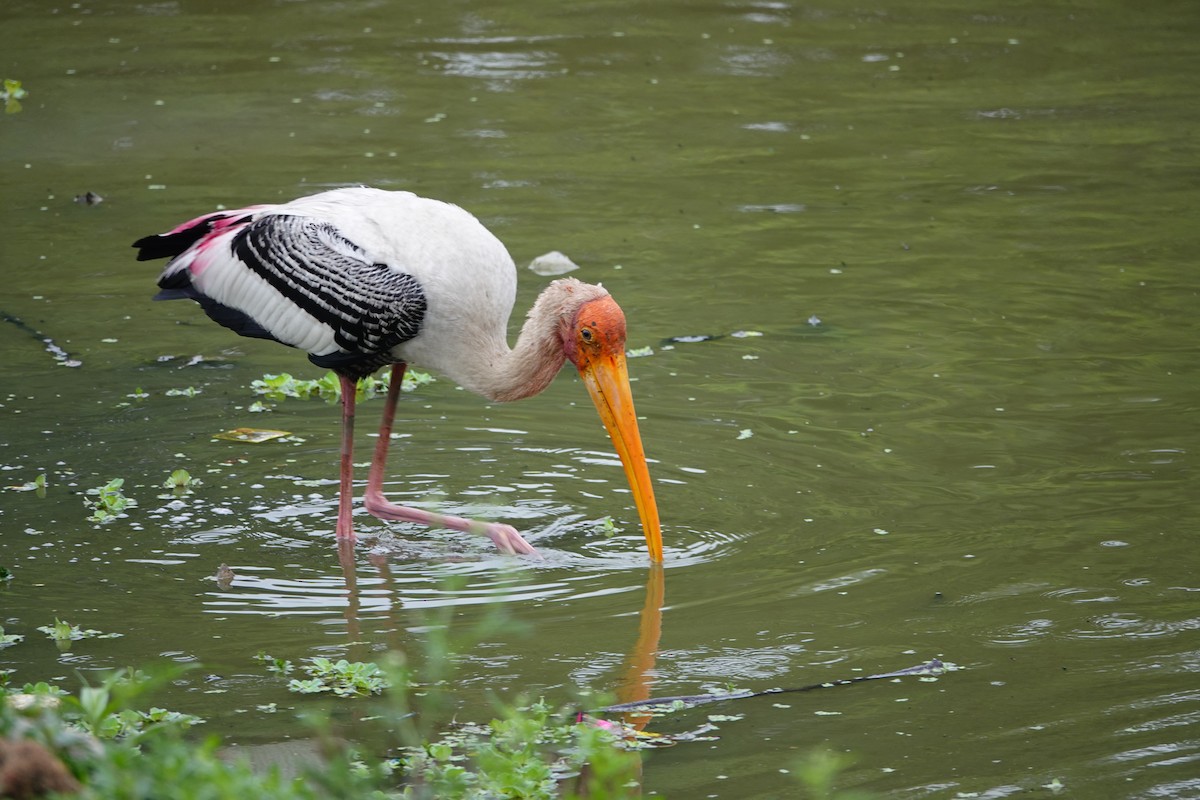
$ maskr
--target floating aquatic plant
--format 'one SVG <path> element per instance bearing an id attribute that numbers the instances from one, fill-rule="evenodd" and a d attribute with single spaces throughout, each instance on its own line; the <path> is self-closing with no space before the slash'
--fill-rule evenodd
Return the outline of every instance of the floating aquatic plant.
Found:
<path id="1" fill-rule="evenodd" d="M 23 484 L 7 486 L 6 488 L 13 491 L 36 491 L 40 496 L 44 496 L 47 480 L 45 473 L 41 473 L 33 481 L 29 481 Z"/>
<path id="2" fill-rule="evenodd" d="M 123 494 L 122 489 L 124 482 L 124 478 L 115 478 L 103 486 L 96 489 L 87 490 L 89 495 L 96 495 L 91 504 L 94 513 L 87 519 L 101 524 L 109 522 L 121 514 L 132 502 Z"/>
<path id="3" fill-rule="evenodd" d="M 332 401 L 340 399 L 340 382 L 336 374 L 331 371 L 319 378 L 313 380 L 297 378 L 288 373 L 264 374 L 263 378 L 251 382 L 251 390 L 272 400 L 280 400 L 290 397 L 305 399 L 317 397 Z M 378 377 L 370 376 L 359 381 L 357 399 L 366 399 L 387 391 L 391 372 L 383 372 Z M 428 373 L 408 368 L 405 372 L 401 389 L 409 393 L 419 386 L 433 382 L 434 378 Z"/>
<path id="4" fill-rule="evenodd" d="M 314 694 L 328 692 L 344 697 L 364 696 L 380 693 L 391 684 L 384 671 L 379 665 L 369 662 L 351 662 L 345 659 L 335 660 L 322 657 L 311 657 L 299 668 L 309 677 L 301 679 L 294 678 L 289 681 L 288 687 L 290 691 L 302 694 Z M 281 676 L 292 675 L 296 667 L 291 661 L 274 657 L 261 652 L 254 659 L 264 663 L 269 671 Z"/>
<path id="5" fill-rule="evenodd" d="M 610 516 L 606 516 L 603 520 L 600 521 L 596 527 L 597 533 L 608 539 L 623 532 L 623 528 L 617 525 L 614 519 Z"/>
<path id="6" fill-rule="evenodd" d="M 53 625 L 39 626 L 37 630 L 46 633 L 50 638 L 61 642 L 77 640 L 88 638 L 116 638 L 123 635 L 119 633 L 106 633 L 93 629 L 85 629 L 56 618 Z"/>
<path id="7" fill-rule="evenodd" d="M 200 480 L 192 477 L 188 471 L 184 469 L 176 469 L 170 475 L 163 484 L 164 488 L 172 489 L 178 491 L 184 491 L 200 484 Z"/>
<path id="8" fill-rule="evenodd" d="M 288 686 L 289 690 L 299 693 L 310 693 L 331 692 L 342 697 L 361 696 L 378 694 L 388 687 L 389 682 L 379 665 L 369 662 L 351 662 L 345 659 L 335 661 L 322 657 L 306 658 L 307 663 L 302 668 L 309 678 L 304 680 L 292 679 Z"/>
<path id="9" fill-rule="evenodd" d="M 0 99 L 4 100 L 5 113 L 13 114 L 21 111 L 22 107 L 20 100 L 27 96 L 28 92 L 23 88 L 20 81 L 12 79 L 4 79 L 0 93 Z"/>

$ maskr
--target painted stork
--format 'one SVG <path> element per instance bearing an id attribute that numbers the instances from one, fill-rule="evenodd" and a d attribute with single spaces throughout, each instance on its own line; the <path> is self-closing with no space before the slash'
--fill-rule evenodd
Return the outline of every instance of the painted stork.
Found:
<path id="1" fill-rule="evenodd" d="M 484 534 L 504 553 L 538 555 L 512 526 L 443 515 L 390 503 L 383 495 L 382 483 L 395 406 L 407 362 L 440 372 L 471 391 L 497 402 L 517 400 L 543 392 L 567 360 L 578 370 L 621 459 L 639 513 L 651 561 L 662 562 L 660 523 L 629 386 L 624 349 L 626 332 L 623 312 L 605 289 L 568 278 L 551 282 L 536 300 L 512 349 L 507 342 L 507 325 L 516 294 L 516 268 L 504 245 L 471 214 L 454 205 L 404 192 L 345 187 L 282 203 L 208 213 L 164 233 L 137 240 L 138 260 L 171 258 L 159 279 L 157 299 L 195 299 L 211 319 L 241 335 L 272 340 L 306 351 L 310 361 L 339 375 L 342 400 L 342 432 L 337 540 L 352 541 L 352 447 L 357 381 L 388 365 L 393 371 L 364 499 L 367 510 L 377 517 Z"/>

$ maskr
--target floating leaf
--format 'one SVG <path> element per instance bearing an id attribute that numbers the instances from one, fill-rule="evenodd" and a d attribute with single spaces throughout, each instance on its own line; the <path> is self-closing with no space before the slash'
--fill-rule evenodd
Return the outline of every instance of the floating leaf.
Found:
<path id="1" fill-rule="evenodd" d="M 3 89 L 0 93 L 0 99 L 3 99 L 6 113 L 17 113 L 22 110 L 22 106 L 19 100 L 25 97 L 28 93 L 23 89 L 20 81 L 6 78 L 3 82 Z"/>
<path id="2" fill-rule="evenodd" d="M 199 480 L 193 478 L 187 470 L 183 469 L 177 469 L 172 472 L 163 485 L 166 488 L 179 490 L 188 488 L 200 484 Z"/>
<path id="3" fill-rule="evenodd" d="M 258 443 L 290 435 L 289 431 L 272 430 L 243 427 L 215 434 L 212 438 L 232 441 Z"/>
<path id="4" fill-rule="evenodd" d="M 40 474 L 35 480 L 17 485 L 9 485 L 4 488 L 14 491 L 31 491 L 44 492 L 46 485 L 46 478 L 44 474 Z"/>
<path id="5" fill-rule="evenodd" d="M 616 524 L 612 517 L 605 517 L 597 527 L 597 532 L 607 538 L 610 538 L 623 532 L 623 529 Z"/>

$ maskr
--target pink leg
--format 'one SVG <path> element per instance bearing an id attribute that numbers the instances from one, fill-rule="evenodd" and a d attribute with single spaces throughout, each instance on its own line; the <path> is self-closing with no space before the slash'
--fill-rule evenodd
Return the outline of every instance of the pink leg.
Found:
<path id="1" fill-rule="evenodd" d="M 339 375 L 342 398 L 342 436 L 340 466 L 339 508 L 335 536 L 339 542 L 344 541 L 353 542 L 355 538 L 352 521 L 353 488 L 352 484 L 353 462 L 353 435 L 357 381 L 348 377 Z"/>
<path id="2" fill-rule="evenodd" d="M 502 553 L 540 556 L 534 548 L 526 542 L 514 528 L 503 524 L 476 521 L 392 504 L 383 495 L 383 478 L 393 425 L 395 409 L 406 367 L 405 363 L 395 363 L 392 367 L 389 389 L 382 418 L 379 435 L 370 469 L 365 497 L 365 506 L 370 513 L 382 519 L 412 522 L 432 527 L 442 527 L 459 531 L 487 535 Z"/>

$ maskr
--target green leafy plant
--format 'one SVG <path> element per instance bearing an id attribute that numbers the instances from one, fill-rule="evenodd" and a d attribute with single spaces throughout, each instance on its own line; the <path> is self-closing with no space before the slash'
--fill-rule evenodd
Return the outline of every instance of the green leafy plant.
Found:
<path id="1" fill-rule="evenodd" d="M 540 701 L 529 705 L 505 706 L 502 717 L 485 726 L 473 724 L 456 726 L 436 741 L 406 748 L 398 763 L 409 783 L 408 796 L 414 798 L 470 797 L 555 798 L 562 797 L 621 798 L 638 796 L 638 760 L 621 737 L 619 726 L 599 726 L 593 721 L 575 722 L 573 717 Z"/>
<path id="2" fill-rule="evenodd" d="M 340 384 L 335 373 L 331 371 L 320 379 L 310 380 L 295 378 L 290 373 L 272 374 L 264 374 L 263 378 L 252 381 L 251 388 L 256 394 L 265 395 L 270 399 L 281 400 L 287 397 L 306 398 L 315 396 L 330 399 L 337 399 L 340 395 Z"/>
<path id="3" fill-rule="evenodd" d="M 390 683 L 379 666 L 369 662 L 350 662 L 344 659 L 335 661 L 322 657 L 306 658 L 307 664 L 301 668 L 309 677 L 305 679 L 291 679 L 288 685 L 290 691 L 305 694 L 331 692 L 342 697 L 363 696 L 381 693 Z"/>
<path id="4" fill-rule="evenodd" d="M 49 699 L 54 701 L 51 705 L 57 704 L 57 699 L 69 693 L 55 685 L 45 682 L 27 683 L 18 688 L 10 688 L 5 681 L 0 681 L 0 687 L 4 688 L 9 697 L 18 696 L 30 697 L 36 700 Z M 34 706 L 35 702 L 29 702 L 25 704 Z"/>
<path id="5" fill-rule="evenodd" d="M 132 503 L 123 493 L 124 478 L 115 478 L 103 486 L 96 489 L 87 490 L 89 495 L 93 495 L 96 497 L 91 504 L 94 513 L 87 519 L 99 523 L 108 523 L 119 515 Z"/>
<path id="6" fill-rule="evenodd" d="M 164 483 L 162 487 L 181 492 L 201 484 L 200 480 L 192 477 L 188 471 L 184 469 L 175 469 L 169 476 Z"/>
<path id="7" fill-rule="evenodd" d="M 305 658 L 306 663 L 301 668 L 307 677 L 302 679 L 292 678 L 287 685 L 290 691 L 302 694 L 314 694 L 328 692 L 345 697 L 364 696 L 380 693 L 390 685 L 388 678 L 377 664 L 369 662 L 351 662 L 345 659 L 335 660 L 322 657 Z M 295 665 L 290 661 L 259 652 L 254 658 L 265 664 L 268 671 L 284 677 L 294 673 Z"/>
<path id="8" fill-rule="evenodd" d="M 855 761 L 854 756 L 823 749 L 815 749 L 793 766 L 792 772 L 805 791 L 803 796 L 811 800 L 870 800 L 872 795 L 857 791 L 840 791 L 835 788 L 836 781 Z"/>
<path id="9" fill-rule="evenodd" d="M 611 538 L 623 532 L 623 528 L 617 525 L 615 521 L 611 516 L 606 516 L 596 527 L 597 533 L 607 538 Z"/>
<path id="10" fill-rule="evenodd" d="M 28 92 L 23 88 L 20 81 L 12 79 L 4 79 L 0 93 L 0 97 L 4 102 L 5 112 L 10 114 L 17 113 L 22 110 L 22 106 L 19 101 L 27 96 Z"/>
<path id="11" fill-rule="evenodd" d="M 89 733 L 103 739 L 136 738 L 155 725 L 170 724 L 186 728 L 203 721 L 196 716 L 154 707 L 145 712 L 124 706 L 130 691 L 120 691 L 137 682 L 144 681 L 145 677 L 130 670 L 119 670 L 110 674 L 98 686 L 84 685 L 80 690 L 78 697 L 65 697 L 65 706 L 77 712 L 76 724 Z"/>
<path id="12" fill-rule="evenodd" d="M 453 625 L 454 610 L 447 605 L 422 614 L 421 660 L 414 666 L 401 651 L 392 651 L 381 663 L 393 686 L 383 697 L 380 720 L 398 741 L 402 755 L 396 762 L 405 780 L 405 797 L 411 800 L 431 800 L 443 798 L 607 798 L 614 799 L 639 796 L 639 789 L 631 788 L 639 767 L 639 757 L 626 749 L 622 729 L 591 720 L 576 723 L 576 715 L 542 702 L 531 703 L 498 703 L 499 717 L 486 725 L 437 723 L 453 713 L 449 695 L 457 653 L 468 652 L 502 631 L 520 630 L 498 606 L 475 625 L 462 631 Z M 454 581 L 448 581 L 446 591 L 453 591 Z"/>
<path id="13" fill-rule="evenodd" d="M 371 713 L 359 718 L 386 738 L 376 741 L 364 730 L 360 739 L 378 742 L 375 754 L 358 752 L 347 742 L 340 715 L 336 736 L 324 712 L 305 717 L 318 740 L 322 757 L 302 766 L 296 778 L 285 780 L 277 772 L 257 773 L 243 760 L 217 757 L 219 740 L 189 741 L 185 730 L 203 720 L 140 702 L 147 692 L 178 675 L 178 668 L 150 675 L 128 669 L 110 673 L 72 695 L 46 683 L 11 689 L 0 670 L 0 738 L 37 741 L 82 783 L 75 796 L 87 800 L 118 797 L 167 797 L 190 800 L 236 797 L 294 800 L 339 797 L 417 800 L 481 800 L 496 798 L 620 800 L 637 796 L 638 755 L 630 752 L 629 732 L 618 724 L 580 718 L 541 701 L 534 703 L 497 702 L 497 718 L 486 724 L 453 722 L 454 706 L 449 697 L 457 654 L 493 637 L 498 628 L 513 628 L 498 609 L 467 630 L 451 627 L 456 612 L 449 605 L 423 615 L 421 643 L 414 666 L 400 650 L 383 654 L 379 664 L 315 657 L 294 662 L 261 652 L 254 658 L 281 678 L 300 673 L 323 693 L 348 697 L 369 695 Z M 67 638 L 82 630 L 58 620 L 48 631 Z M 281 713 L 272 703 L 255 707 L 262 713 Z"/>
<path id="14" fill-rule="evenodd" d="M 156 727 L 169 725 L 184 729 L 204 721 L 198 717 L 157 707 L 142 711 L 132 707 L 131 702 L 149 687 L 159 684 L 180 670 L 172 669 L 155 678 L 137 670 L 126 668 L 106 673 L 97 685 L 84 683 L 76 697 L 56 686 L 43 682 L 25 685 L 18 689 L 6 689 L 7 701 L 3 705 L 28 710 L 56 709 L 64 722 L 100 739 L 135 738 Z"/>
<path id="15" fill-rule="evenodd" d="M 41 473 L 33 480 L 20 485 L 16 485 L 5 487 L 11 490 L 18 491 L 35 491 L 39 497 L 44 497 L 47 483 L 47 479 L 45 473 Z"/>
<path id="16" fill-rule="evenodd" d="M 38 779 L 54 768 L 83 785 L 70 788 L 69 795 L 77 800 L 166 797 L 176 800 L 212 800 L 216 798 L 263 798 L 267 800 L 315 800 L 319 797 L 371 797 L 369 786 L 334 758 L 329 765 L 340 770 L 323 784 L 282 778 L 277 771 L 256 772 L 246 760 L 219 756 L 220 741 L 214 736 L 199 742 L 184 737 L 187 728 L 202 721 L 192 716 L 153 707 L 141 712 L 133 707 L 147 694 L 181 672 L 176 666 L 153 675 L 127 669 L 108 674 L 97 685 L 85 685 L 77 697 L 46 683 L 5 690 L 0 697 L 0 740 L 29 742 L 44 754 Z M 336 783 L 337 793 L 322 791 L 331 783 Z"/>
<path id="17" fill-rule="evenodd" d="M 306 399 L 316 397 L 332 401 L 340 400 L 340 382 L 336 374 L 331 371 L 319 378 L 312 380 L 297 378 L 288 373 L 264 374 L 263 378 L 252 381 L 250 389 L 255 393 L 277 401 L 290 397 Z M 386 372 L 377 377 L 371 375 L 359 382 L 357 396 L 359 400 L 370 398 L 387 391 L 390 379 L 390 372 Z M 401 390 L 409 393 L 422 385 L 433 382 L 433 376 L 410 367 L 405 373 Z"/>
<path id="18" fill-rule="evenodd" d="M 52 639 L 62 642 L 91 638 L 116 638 L 123 635 L 119 633 L 106 633 L 93 629 L 85 629 L 56 618 L 54 624 L 49 626 L 40 626 L 36 629 L 45 633 Z"/>
<path id="19" fill-rule="evenodd" d="M 268 671 L 280 675 L 285 676 L 291 673 L 294 669 L 292 662 L 287 660 L 276 658 L 261 651 L 253 658 L 265 664 Z"/>
<path id="20" fill-rule="evenodd" d="M 401 733 L 401 757 L 384 760 L 354 751 L 318 727 L 323 757 L 304 767 L 294 779 L 283 780 L 277 771 L 255 772 L 246 761 L 217 755 L 220 740 L 213 736 L 197 743 L 184 737 L 186 730 L 204 720 L 153 706 L 144 711 L 134 706 L 149 690 L 173 677 L 171 670 L 151 676 L 127 668 L 104 676 L 97 684 L 85 684 L 75 696 L 45 683 L 4 690 L 7 697 L 0 697 L 0 739 L 37 741 L 82 783 L 76 796 L 85 800 L 119 797 L 169 797 L 181 800 L 246 797 L 274 800 L 313 800 L 333 797 L 420 800 L 482 800 L 486 798 L 525 798 L 532 800 L 636 798 L 637 756 L 622 750 L 620 739 L 607 729 L 579 722 L 542 702 L 526 706 L 504 706 L 499 718 L 486 725 L 455 725 L 433 740 L 411 740 Z M 411 676 L 400 657 L 388 656 L 393 689 L 411 697 L 411 691 L 395 682 L 401 672 Z M 399 731 L 395 716 L 385 708 L 379 719 L 388 730 Z M 278 660 L 264 657 L 273 666 Z"/>
<path id="21" fill-rule="evenodd" d="M 12 634 L 6 634 L 2 625 L 0 627 L 0 648 L 6 647 L 18 643 L 24 639 L 24 635 Z"/>
<path id="22" fill-rule="evenodd" d="M 172 388 L 165 391 L 165 395 L 169 397 L 174 397 L 179 396 L 192 398 L 197 396 L 202 393 L 203 390 L 193 386 L 190 386 L 182 388 Z"/>

